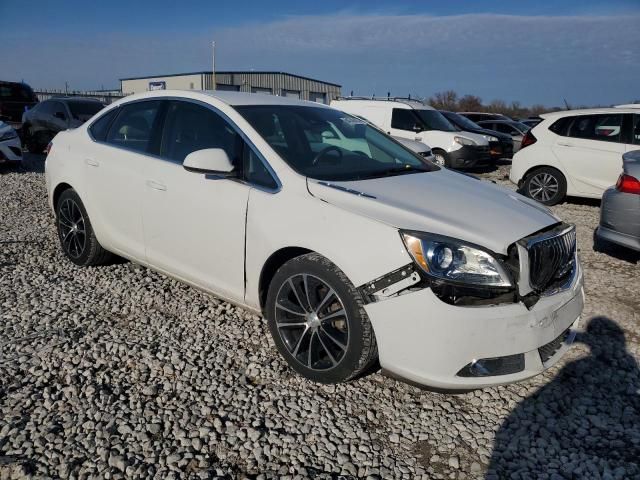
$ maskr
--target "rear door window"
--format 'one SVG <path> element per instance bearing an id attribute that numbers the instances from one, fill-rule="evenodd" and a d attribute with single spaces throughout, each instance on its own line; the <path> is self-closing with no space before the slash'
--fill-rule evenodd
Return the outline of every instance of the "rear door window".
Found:
<path id="1" fill-rule="evenodd" d="M 620 142 L 621 137 L 623 114 L 599 114 L 597 115 L 588 115 L 576 116 L 568 131 L 568 136 L 573 138 L 614 142 Z"/>
<path id="2" fill-rule="evenodd" d="M 107 143 L 120 147 L 141 152 L 147 152 L 150 145 L 154 126 L 161 104 L 160 100 L 137 102 L 120 107 L 120 113 L 109 129 L 106 139 Z"/>

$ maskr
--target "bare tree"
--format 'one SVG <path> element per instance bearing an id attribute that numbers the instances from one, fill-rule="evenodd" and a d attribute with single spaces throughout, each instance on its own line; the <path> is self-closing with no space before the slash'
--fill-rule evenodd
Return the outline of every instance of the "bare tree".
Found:
<path id="1" fill-rule="evenodd" d="M 458 105 L 458 109 L 461 111 L 484 111 L 485 109 L 482 104 L 482 101 L 480 97 L 474 95 L 466 94 L 459 100 Z"/>
<path id="2" fill-rule="evenodd" d="M 456 92 L 451 90 L 436 93 L 433 97 L 429 98 L 429 104 L 435 108 L 439 110 L 455 110 L 458 105 L 458 96 Z"/>
<path id="3" fill-rule="evenodd" d="M 540 104 L 537 104 L 530 107 L 525 107 L 518 101 L 513 101 L 510 103 L 500 99 L 493 100 L 488 105 L 484 105 L 480 97 L 468 94 L 461 97 L 453 90 L 446 90 L 448 91 L 438 92 L 428 99 L 428 103 L 435 108 L 440 110 L 463 111 L 472 111 L 498 113 L 506 115 L 513 118 L 525 118 L 531 116 L 536 116 L 542 113 L 559 110 L 562 108 L 556 107 L 550 108 Z"/>

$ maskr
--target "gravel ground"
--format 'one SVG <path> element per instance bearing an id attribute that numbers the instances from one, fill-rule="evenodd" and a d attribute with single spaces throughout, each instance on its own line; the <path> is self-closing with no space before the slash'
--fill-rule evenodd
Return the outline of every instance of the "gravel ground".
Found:
<path id="1" fill-rule="evenodd" d="M 588 326 L 575 347 L 558 366 L 528 382 L 452 396 L 427 392 L 375 374 L 346 385 L 322 387 L 294 376 L 277 354 L 263 319 L 132 263 L 86 269 L 76 268 L 62 257 L 57 243 L 52 216 L 47 207 L 41 157 L 29 156 L 24 170 L 3 169 L 0 173 L 0 478 L 116 478 L 131 477 L 178 478 L 568 478 L 640 478 L 640 376 L 637 362 L 640 357 L 640 281 L 638 257 L 619 251 L 596 253 L 592 247 L 592 232 L 598 221 L 598 203 L 574 201 L 553 208 L 563 219 L 577 224 L 581 258 L 585 269 L 587 298 L 583 324 Z M 481 175 L 502 184 L 509 165 Z"/>

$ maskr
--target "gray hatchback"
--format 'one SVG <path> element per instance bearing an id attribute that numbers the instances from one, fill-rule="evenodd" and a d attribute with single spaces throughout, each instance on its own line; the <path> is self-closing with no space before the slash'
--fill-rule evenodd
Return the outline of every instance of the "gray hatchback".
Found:
<path id="1" fill-rule="evenodd" d="M 600 223 L 595 233 L 596 243 L 604 241 L 614 243 L 640 252 L 640 149 L 623 155 L 623 172 L 620 176 L 616 185 L 606 190 L 602 198 Z"/>

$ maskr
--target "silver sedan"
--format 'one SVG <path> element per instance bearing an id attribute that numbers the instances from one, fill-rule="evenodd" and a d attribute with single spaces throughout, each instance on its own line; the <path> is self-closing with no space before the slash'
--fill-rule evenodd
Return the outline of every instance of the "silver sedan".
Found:
<path id="1" fill-rule="evenodd" d="M 611 242 L 640 252 L 640 149 L 623 155 L 623 172 L 620 176 L 616 185 L 605 191 L 602 198 L 600 223 L 595 233 L 596 245 L 603 242 Z"/>

